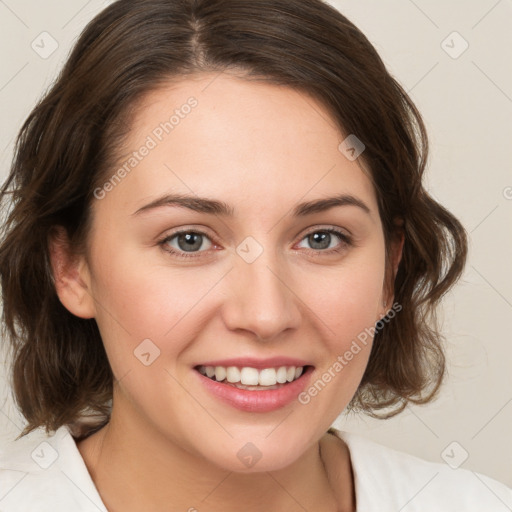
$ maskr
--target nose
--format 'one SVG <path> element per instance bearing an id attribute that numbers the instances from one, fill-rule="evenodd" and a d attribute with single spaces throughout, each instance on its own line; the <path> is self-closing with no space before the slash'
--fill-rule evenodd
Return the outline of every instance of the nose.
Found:
<path id="1" fill-rule="evenodd" d="M 294 289 L 293 278 L 283 262 L 278 260 L 269 250 L 265 250 L 254 262 L 248 263 L 238 256 L 235 257 L 234 268 L 228 275 L 224 285 L 227 298 L 222 308 L 225 325 L 232 331 L 238 330 L 249 331 L 260 341 L 269 341 L 277 338 L 283 331 L 297 329 L 301 320 L 301 301 Z"/>

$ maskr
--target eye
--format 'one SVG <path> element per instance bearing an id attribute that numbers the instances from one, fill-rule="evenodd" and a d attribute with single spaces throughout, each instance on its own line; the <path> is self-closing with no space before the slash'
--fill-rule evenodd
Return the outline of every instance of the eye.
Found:
<path id="1" fill-rule="evenodd" d="M 313 231 L 306 235 L 302 240 L 307 241 L 314 252 L 327 253 L 327 254 L 340 252 L 352 244 L 351 238 L 343 232 L 334 228 L 326 228 L 319 230 Z M 336 237 L 338 240 L 338 244 L 336 244 Z"/>
<path id="2" fill-rule="evenodd" d="M 166 251 L 171 253 L 180 257 L 192 257 L 199 256 L 193 253 L 204 252 L 200 249 L 211 249 L 212 243 L 208 236 L 204 233 L 199 231 L 186 230 L 182 230 L 172 234 L 161 241 L 160 244 Z M 210 241 L 205 244 L 206 240 Z"/>

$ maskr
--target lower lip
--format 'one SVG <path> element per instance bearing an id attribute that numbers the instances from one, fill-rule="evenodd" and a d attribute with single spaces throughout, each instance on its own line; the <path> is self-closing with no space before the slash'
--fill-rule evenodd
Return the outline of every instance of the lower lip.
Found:
<path id="1" fill-rule="evenodd" d="M 305 372 L 297 379 L 290 383 L 285 384 L 280 388 L 271 390 L 251 391 L 237 388 L 233 386 L 215 381 L 194 370 L 207 390 L 216 397 L 222 401 L 240 410 L 248 412 L 270 412 L 281 408 L 293 402 L 297 397 L 305 388 L 310 379 L 310 375 L 314 368 L 309 365 Z"/>

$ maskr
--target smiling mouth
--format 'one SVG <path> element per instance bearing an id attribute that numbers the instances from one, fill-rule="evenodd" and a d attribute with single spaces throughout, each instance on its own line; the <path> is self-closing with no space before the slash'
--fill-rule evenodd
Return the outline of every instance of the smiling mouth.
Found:
<path id="1" fill-rule="evenodd" d="M 278 389 L 300 378 L 303 373 L 309 369 L 310 365 L 302 366 L 282 366 L 259 369 L 251 367 L 223 366 L 205 366 L 201 365 L 194 368 L 194 369 L 211 380 L 240 389 L 249 390 L 269 390 Z"/>

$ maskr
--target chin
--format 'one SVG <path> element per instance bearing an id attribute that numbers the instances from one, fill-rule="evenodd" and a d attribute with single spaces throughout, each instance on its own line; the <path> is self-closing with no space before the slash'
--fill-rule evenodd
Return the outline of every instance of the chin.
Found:
<path id="1" fill-rule="evenodd" d="M 239 436 L 233 439 L 228 439 L 223 443 L 213 443 L 209 445 L 206 451 L 202 451 L 202 456 L 213 464 L 225 470 L 240 473 L 254 473 L 280 470 L 295 462 L 308 448 L 306 440 L 301 444 L 299 440 L 290 439 L 289 435 L 283 438 L 277 435 L 272 439 L 272 433 L 269 437 L 267 430 L 262 436 Z"/>

